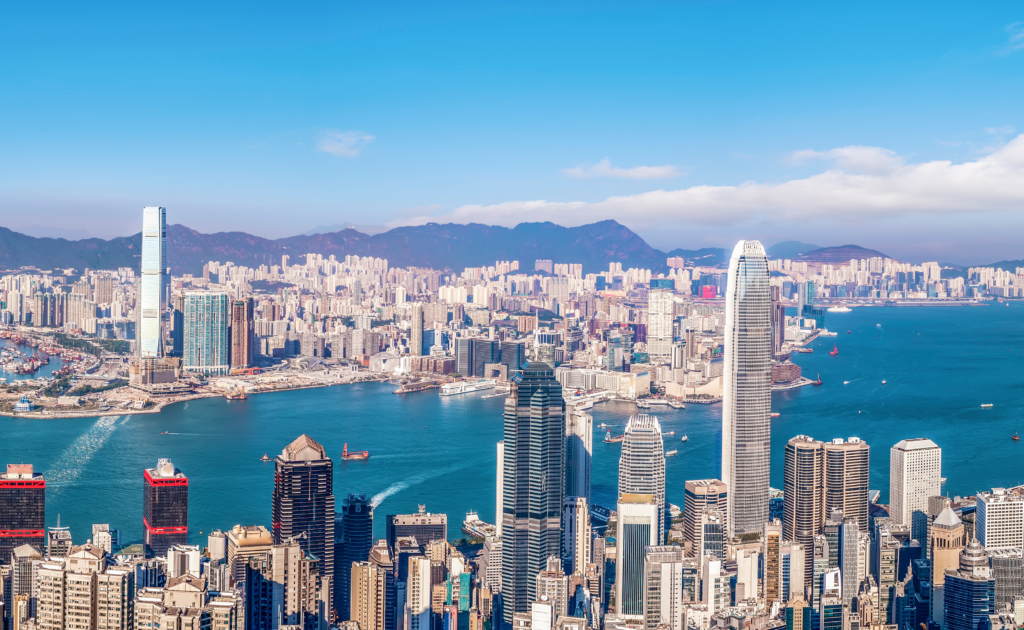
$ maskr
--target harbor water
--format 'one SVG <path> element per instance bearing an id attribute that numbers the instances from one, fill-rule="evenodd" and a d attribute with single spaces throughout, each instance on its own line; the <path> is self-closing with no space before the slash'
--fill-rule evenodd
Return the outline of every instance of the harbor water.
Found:
<path id="1" fill-rule="evenodd" d="M 483 399 L 486 392 L 442 398 L 435 390 L 404 395 L 392 395 L 393 384 L 368 383 L 249 396 L 244 402 L 213 398 L 172 405 L 159 414 L 67 419 L 0 418 L 0 463 L 32 463 L 47 476 L 47 524 L 70 526 L 75 542 L 85 542 L 92 523 L 107 523 L 123 532 L 125 543 L 142 539 L 142 469 L 167 456 L 190 478 L 190 538 L 204 545 L 206 533 L 238 524 L 270 524 L 273 463 L 259 461 L 264 452 L 273 457 L 302 432 L 322 443 L 335 461 L 335 495 L 365 491 L 375 502 L 375 536 L 384 536 L 384 515 L 414 512 L 421 503 L 430 511 L 448 513 L 450 538 L 458 538 L 465 513 L 473 509 L 487 522 L 494 521 L 496 442 L 502 437 L 502 397 Z M 979 307 L 939 308 L 858 308 L 849 313 L 828 313 L 826 325 L 840 334 L 812 342 L 813 353 L 793 355 L 808 377 L 820 375 L 823 385 L 773 393 L 772 433 L 772 485 L 781 489 L 785 442 L 803 433 L 821 440 L 858 436 L 871 445 L 871 487 L 888 499 L 889 448 L 902 438 L 929 437 L 943 448 L 944 490 L 952 496 L 1024 483 L 1024 446 L 1010 438 L 1024 427 L 1024 302 Z M 685 480 L 720 476 L 721 405 L 688 405 L 683 411 L 660 406 L 644 411 L 658 416 L 665 430 L 677 433 L 664 441 L 679 454 L 666 462 L 668 501 L 682 506 Z M 602 421 L 618 436 L 629 416 L 640 411 L 631 402 L 599 403 L 590 412 L 594 417 L 593 502 L 614 507 L 620 444 L 603 444 Z M 339 458 L 346 442 L 351 450 L 370 450 L 369 460 L 344 462 Z M 834 344 L 840 349 L 837 357 L 828 355 Z"/>

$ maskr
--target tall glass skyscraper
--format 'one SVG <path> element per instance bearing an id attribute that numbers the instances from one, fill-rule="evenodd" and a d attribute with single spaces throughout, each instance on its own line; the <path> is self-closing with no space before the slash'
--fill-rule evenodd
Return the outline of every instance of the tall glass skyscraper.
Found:
<path id="1" fill-rule="evenodd" d="M 537 574 L 546 569 L 546 560 L 561 553 L 561 521 L 563 501 L 565 465 L 565 408 L 561 386 L 555 378 L 553 368 L 546 363 L 528 362 L 512 381 L 512 388 L 504 409 L 504 486 L 502 506 L 502 577 L 503 617 L 506 624 L 511 625 L 514 612 L 528 612 L 536 598 Z"/>
<path id="2" fill-rule="evenodd" d="M 648 314 L 647 345 L 651 363 L 670 362 L 673 339 L 674 298 L 672 289 L 651 287 L 648 296 Z M 652 280 L 652 284 L 656 281 Z"/>
<path id="3" fill-rule="evenodd" d="M 771 366 L 771 331 L 769 275 L 765 250 L 758 241 L 739 241 L 730 258 L 726 296 L 725 362 L 723 377 L 722 479 L 729 489 L 728 530 L 731 536 L 760 532 L 768 519 L 769 477 Z"/>
<path id="4" fill-rule="evenodd" d="M 162 207 L 145 207 L 143 211 L 143 223 L 141 261 L 141 314 L 139 320 L 138 344 L 140 356 L 144 358 L 158 358 L 164 356 L 163 339 L 169 289 L 169 277 L 166 253 L 166 210 Z"/>
<path id="5" fill-rule="evenodd" d="M 656 417 L 641 414 L 632 416 L 627 423 L 622 444 L 619 466 L 619 478 L 618 493 L 620 497 L 625 494 L 648 494 L 653 496 L 658 510 L 658 520 L 655 536 L 656 544 L 661 544 L 666 530 L 665 466 L 664 447 L 660 424 Z"/>
<path id="6" fill-rule="evenodd" d="M 230 370 L 230 341 L 229 326 L 231 302 L 227 294 L 206 292 L 188 292 L 185 296 L 183 369 L 217 375 L 227 375 Z"/>

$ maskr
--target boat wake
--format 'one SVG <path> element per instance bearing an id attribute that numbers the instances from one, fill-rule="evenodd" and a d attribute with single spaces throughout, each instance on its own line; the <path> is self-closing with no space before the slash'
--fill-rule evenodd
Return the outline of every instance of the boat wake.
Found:
<path id="1" fill-rule="evenodd" d="M 79 477 L 89 462 L 108 440 L 114 431 L 121 416 L 107 416 L 101 418 L 87 431 L 67 447 L 44 475 L 48 488 L 53 488 L 53 493 L 59 492 L 62 486 L 71 484 Z"/>
<path id="2" fill-rule="evenodd" d="M 373 496 L 371 500 L 371 507 L 376 508 L 386 499 L 412 486 L 422 483 L 431 479 L 467 468 L 469 464 L 460 465 L 411 476 L 401 481 L 394 483 L 383 491 Z"/>

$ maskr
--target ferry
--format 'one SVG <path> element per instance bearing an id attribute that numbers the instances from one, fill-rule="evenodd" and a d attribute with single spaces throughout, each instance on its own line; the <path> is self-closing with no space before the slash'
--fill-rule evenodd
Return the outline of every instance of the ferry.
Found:
<path id="1" fill-rule="evenodd" d="M 612 436 L 610 431 L 608 431 L 603 441 L 605 443 L 621 443 L 624 439 L 624 435 Z"/>
<path id="2" fill-rule="evenodd" d="M 674 449 L 672 450 L 666 451 L 664 454 L 665 457 L 672 457 L 677 455 L 678 454 L 678 450 Z"/>
<path id="3" fill-rule="evenodd" d="M 652 405 L 648 402 L 640 400 L 636 402 L 636 406 L 641 409 L 650 409 Z"/>
<path id="4" fill-rule="evenodd" d="M 992 408 L 994 404 L 990 403 L 985 403 L 980 405 L 982 409 L 983 408 Z"/>
<path id="5" fill-rule="evenodd" d="M 357 460 L 364 460 L 369 458 L 369 451 L 357 451 L 349 452 L 347 448 L 347 443 L 345 443 L 343 449 L 342 458 L 344 461 Z"/>
<path id="6" fill-rule="evenodd" d="M 494 389 L 496 385 L 496 381 L 492 379 L 482 379 L 474 382 L 464 381 L 453 383 L 448 383 L 441 386 L 440 396 L 451 396 L 472 393 Z"/>
<path id="7" fill-rule="evenodd" d="M 575 409 L 580 410 L 587 410 L 593 408 L 594 404 L 593 400 L 588 400 L 583 401 L 575 403 L 574 404 Z"/>
<path id="8" fill-rule="evenodd" d="M 668 403 L 672 408 L 677 409 L 683 409 L 685 408 L 685 404 L 681 402 L 672 400 Z"/>
<path id="9" fill-rule="evenodd" d="M 835 306 L 827 309 L 827 312 L 834 313 L 848 313 L 852 310 L 844 305 L 839 306 Z"/>
<path id="10" fill-rule="evenodd" d="M 687 435 L 683 435 L 680 441 L 683 443 L 687 442 L 688 441 L 688 437 Z"/>

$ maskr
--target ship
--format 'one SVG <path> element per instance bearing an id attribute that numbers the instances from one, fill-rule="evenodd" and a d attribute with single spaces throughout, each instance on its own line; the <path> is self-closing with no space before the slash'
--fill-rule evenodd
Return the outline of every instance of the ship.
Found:
<path id="1" fill-rule="evenodd" d="M 588 399 L 584 401 L 575 403 L 574 404 L 575 409 L 580 410 L 585 410 L 593 408 L 593 400 Z"/>
<path id="2" fill-rule="evenodd" d="M 624 435 L 612 436 L 610 430 L 606 434 L 606 435 L 603 441 L 605 443 L 621 443 L 624 439 Z"/>
<path id="3" fill-rule="evenodd" d="M 839 334 L 836 332 L 830 331 L 826 329 L 821 329 L 819 333 L 819 336 L 826 337 L 835 337 Z"/>
<path id="4" fill-rule="evenodd" d="M 819 386 L 822 385 L 822 381 L 820 377 L 820 373 L 818 373 L 817 376 L 817 380 L 811 382 L 811 384 L 815 386 Z"/>
<path id="5" fill-rule="evenodd" d="M 834 344 L 833 350 L 828 353 L 832 356 L 838 356 L 839 352 L 836 344 Z"/>
<path id="6" fill-rule="evenodd" d="M 166 435 L 170 432 L 166 431 L 163 431 L 159 434 L 164 435 Z"/>
<path id="7" fill-rule="evenodd" d="M 355 451 L 349 452 L 347 448 L 347 442 L 343 446 L 342 460 L 346 461 L 355 460 L 363 460 L 368 459 L 370 455 L 368 451 Z"/>
<path id="8" fill-rule="evenodd" d="M 844 305 L 839 306 L 835 306 L 827 309 L 827 312 L 834 313 L 848 313 L 852 310 Z"/>
<path id="9" fill-rule="evenodd" d="M 232 391 L 225 393 L 225 398 L 228 400 L 246 400 L 247 397 L 243 389 L 237 389 Z"/>
<path id="10" fill-rule="evenodd" d="M 669 401 L 665 399 L 655 398 L 657 399 L 650 399 L 647 401 L 649 405 L 670 405 Z"/>
<path id="11" fill-rule="evenodd" d="M 848 330 L 847 332 L 848 336 L 850 334 L 852 334 L 851 330 Z"/>
<path id="12" fill-rule="evenodd" d="M 688 437 L 687 435 L 683 435 L 680 441 L 683 443 L 687 442 L 688 441 Z"/>
<path id="13" fill-rule="evenodd" d="M 983 408 L 992 408 L 994 404 L 990 403 L 985 403 L 980 405 L 982 409 Z"/>
<path id="14" fill-rule="evenodd" d="M 448 383 L 441 386 L 440 396 L 451 396 L 478 392 L 493 389 L 496 385 L 496 381 L 492 379 L 483 379 L 473 382 L 467 381 L 463 381 L 452 383 Z"/>
<path id="15" fill-rule="evenodd" d="M 606 423 L 603 422 L 599 424 L 598 427 L 603 429 L 608 427 L 607 423 Z"/>
<path id="16" fill-rule="evenodd" d="M 884 385 L 888 382 L 887 381 L 883 379 L 881 382 L 882 385 Z"/>
<path id="17" fill-rule="evenodd" d="M 665 457 L 672 457 L 677 455 L 678 454 L 678 450 L 673 449 L 673 450 L 666 451 L 664 454 Z"/>

